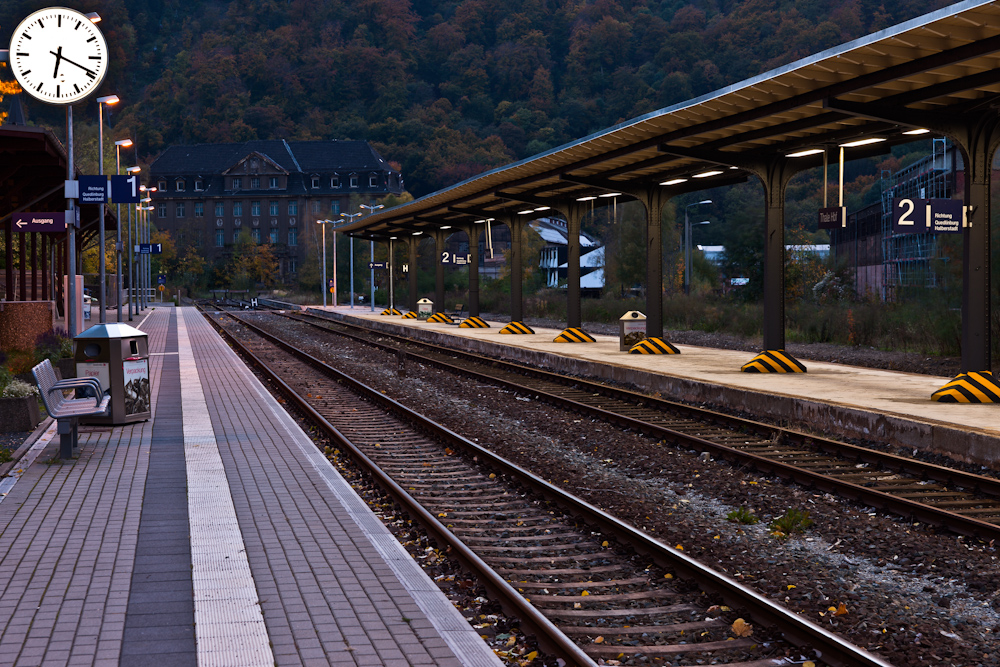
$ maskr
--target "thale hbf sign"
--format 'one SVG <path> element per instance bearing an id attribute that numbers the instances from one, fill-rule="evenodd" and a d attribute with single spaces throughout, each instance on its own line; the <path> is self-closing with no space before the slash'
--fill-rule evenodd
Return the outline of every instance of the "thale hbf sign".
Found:
<path id="1" fill-rule="evenodd" d="M 962 201 L 950 199 L 913 199 L 903 198 L 893 200 L 893 232 L 898 234 L 903 233 L 960 233 L 967 226 L 965 218 L 965 208 Z"/>
<path id="2" fill-rule="evenodd" d="M 14 231 L 27 233 L 34 232 L 66 232 L 66 211 L 58 212 L 21 212 L 13 214 L 12 219 Z"/>
<path id="3" fill-rule="evenodd" d="M 818 225 L 818 229 L 834 229 L 846 227 L 847 216 L 846 207 L 829 207 L 819 209 Z"/>

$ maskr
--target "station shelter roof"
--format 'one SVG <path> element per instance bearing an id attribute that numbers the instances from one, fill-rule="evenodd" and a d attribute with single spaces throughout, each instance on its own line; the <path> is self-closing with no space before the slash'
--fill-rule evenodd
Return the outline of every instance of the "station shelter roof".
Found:
<path id="1" fill-rule="evenodd" d="M 1000 92 L 1000 0 L 966 0 L 682 103 L 660 109 L 523 160 L 484 173 L 415 200 L 336 227 L 357 237 L 401 237 L 511 214 L 538 217 L 548 202 L 557 205 L 631 188 L 661 185 L 677 195 L 747 179 L 740 165 L 876 137 L 884 142 L 848 150 L 848 160 L 884 152 L 887 146 L 919 138 L 902 133 L 921 129 L 920 120 L 930 114 L 964 113 L 989 102 Z M 912 115 L 913 124 L 883 120 L 844 109 L 874 103 Z M 811 165 L 823 164 L 819 153 L 799 158 Z"/>

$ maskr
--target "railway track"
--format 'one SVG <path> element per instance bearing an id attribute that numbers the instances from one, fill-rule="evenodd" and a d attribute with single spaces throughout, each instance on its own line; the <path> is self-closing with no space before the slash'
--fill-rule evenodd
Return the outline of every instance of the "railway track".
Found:
<path id="1" fill-rule="evenodd" d="M 573 664 L 592 664 L 600 658 L 623 661 L 684 660 L 670 664 L 723 664 L 742 667 L 801 664 L 805 656 L 822 655 L 824 665 L 888 665 L 881 660 L 688 557 L 413 412 L 232 314 L 234 333 L 215 319 L 216 327 L 335 442 L 352 452 L 387 492 L 443 546 L 477 574 L 506 609 L 534 631 L 542 646 Z M 760 625 L 778 631 L 762 638 Z"/>
<path id="2" fill-rule="evenodd" d="M 805 486 L 832 493 L 917 521 L 988 540 L 1000 538 L 1000 480 L 938 465 L 658 398 L 582 379 L 476 355 L 309 314 L 284 316 L 382 349 L 387 352 L 495 384 L 607 422 L 634 429 L 678 445 L 794 481 Z"/>

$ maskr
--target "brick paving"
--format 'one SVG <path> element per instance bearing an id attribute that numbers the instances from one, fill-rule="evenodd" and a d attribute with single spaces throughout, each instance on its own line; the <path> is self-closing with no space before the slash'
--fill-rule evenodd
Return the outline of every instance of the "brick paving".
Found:
<path id="1" fill-rule="evenodd" d="M 0 665 L 197 665 L 192 633 L 191 557 L 187 529 L 181 402 L 182 382 L 177 373 L 177 321 L 182 317 L 192 348 L 276 665 L 500 665 L 494 655 L 258 381 L 194 309 L 157 308 L 140 325 L 150 336 L 150 369 L 154 416 L 150 422 L 116 427 L 81 427 L 79 459 L 51 463 L 58 450 L 58 438 L 52 439 L 0 504 Z M 211 664 L 226 664 L 215 655 Z"/>

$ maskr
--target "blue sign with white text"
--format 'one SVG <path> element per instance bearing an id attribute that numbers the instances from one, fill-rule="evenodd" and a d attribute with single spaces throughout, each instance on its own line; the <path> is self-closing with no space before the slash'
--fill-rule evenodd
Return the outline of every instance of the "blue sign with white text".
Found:
<path id="1" fill-rule="evenodd" d="M 114 175 L 110 177 L 111 189 L 111 199 L 115 204 L 130 203 L 137 203 L 141 201 L 141 196 L 139 188 L 139 177 L 134 174 L 130 175 Z"/>
<path id="2" fill-rule="evenodd" d="M 108 196 L 108 180 L 106 176 L 79 176 L 79 203 L 84 204 L 99 204 L 106 203 Z"/>
<path id="3" fill-rule="evenodd" d="M 162 254 L 161 244 L 157 243 L 142 243 L 137 246 L 139 254 Z"/>

